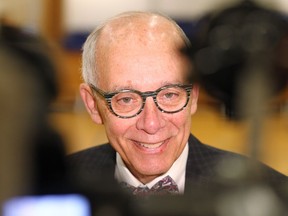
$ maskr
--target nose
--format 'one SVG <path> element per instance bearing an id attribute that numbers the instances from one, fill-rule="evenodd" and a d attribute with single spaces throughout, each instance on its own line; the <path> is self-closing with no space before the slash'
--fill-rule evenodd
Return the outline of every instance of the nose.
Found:
<path id="1" fill-rule="evenodd" d="M 161 112 L 157 107 L 152 97 L 148 97 L 146 100 L 145 106 L 140 114 L 136 124 L 137 129 L 142 130 L 149 134 L 154 134 L 158 132 L 159 130 L 165 126 L 165 120 L 163 117 Z"/>

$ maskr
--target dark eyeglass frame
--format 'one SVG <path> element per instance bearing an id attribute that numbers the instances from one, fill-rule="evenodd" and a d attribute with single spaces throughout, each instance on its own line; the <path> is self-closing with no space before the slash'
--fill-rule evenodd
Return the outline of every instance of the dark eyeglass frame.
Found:
<path id="1" fill-rule="evenodd" d="M 131 89 L 123 89 L 118 91 L 112 92 L 106 92 L 98 88 L 92 84 L 90 83 L 89 85 L 92 90 L 97 93 L 105 99 L 108 105 L 109 110 L 117 117 L 125 119 L 134 117 L 140 114 L 144 108 L 147 96 L 148 97 L 152 97 L 154 102 L 159 110 L 164 113 L 170 113 L 170 114 L 179 112 L 184 109 L 187 105 L 190 99 L 191 89 L 192 91 L 193 85 L 194 84 L 174 84 L 166 85 L 154 91 L 152 91 L 142 92 L 137 90 Z M 113 110 L 111 102 L 113 97 L 119 93 L 124 93 L 126 92 L 130 92 L 138 94 L 142 99 L 143 100 L 142 105 L 142 106 L 137 113 L 132 115 L 133 116 L 122 116 L 118 114 Z M 186 102 L 183 107 L 175 111 L 166 111 L 161 108 L 158 104 L 156 98 L 159 92 L 163 90 L 172 87 L 176 87 L 181 88 L 185 90 L 187 94 L 187 98 Z"/>

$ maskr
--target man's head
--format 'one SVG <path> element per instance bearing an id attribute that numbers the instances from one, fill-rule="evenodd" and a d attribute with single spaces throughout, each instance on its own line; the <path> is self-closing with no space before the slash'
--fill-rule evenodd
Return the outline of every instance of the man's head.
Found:
<path id="1" fill-rule="evenodd" d="M 144 107 L 135 114 L 130 104 L 137 104 L 141 97 L 133 98 L 126 94 L 120 98 L 116 95 L 109 104 L 100 93 L 112 93 L 127 89 L 145 92 L 144 96 L 163 87 L 176 84 L 183 85 L 190 84 L 188 79 L 191 66 L 188 60 L 179 50 L 188 45 L 188 41 L 179 27 L 170 19 L 158 14 L 139 12 L 131 12 L 122 14 L 106 22 L 91 34 L 84 45 L 83 60 L 83 76 L 85 83 L 80 85 L 80 93 L 87 109 L 93 121 L 98 124 L 104 124 L 109 142 L 121 156 L 126 165 L 136 178 L 145 183 L 168 171 L 174 162 L 182 152 L 190 134 L 191 116 L 197 109 L 198 88 L 194 85 L 192 89 L 177 88 L 165 92 L 161 91 L 156 98 L 159 108 L 152 97 L 146 97 Z M 180 107 L 171 103 L 177 95 L 181 94 Z M 129 106 L 129 110 L 125 112 L 121 110 L 123 103 Z M 120 105 L 120 111 L 116 106 Z M 110 94 L 108 98 L 114 96 Z"/>

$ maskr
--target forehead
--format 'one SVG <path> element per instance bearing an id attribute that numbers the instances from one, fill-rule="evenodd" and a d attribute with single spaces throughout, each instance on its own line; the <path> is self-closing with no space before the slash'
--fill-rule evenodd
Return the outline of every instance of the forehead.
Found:
<path id="1" fill-rule="evenodd" d="M 179 73 L 183 68 L 184 57 L 180 53 L 180 48 L 184 46 L 184 42 L 180 35 L 178 30 L 170 21 L 158 16 L 141 17 L 126 17 L 114 21 L 103 29 L 97 47 L 98 53 L 97 58 L 97 70 L 99 73 L 99 82 L 106 80 L 108 85 L 120 83 L 123 84 L 126 82 L 132 85 L 137 82 L 142 83 L 146 81 L 160 79 L 164 82 L 176 82 L 176 79 L 182 79 L 183 73 Z"/>
<path id="2" fill-rule="evenodd" d="M 100 44 L 108 46 L 117 43 L 122 43 L 123 41 L 138 40 L 138 43 L 151 43 L 156 42 L 165 41 L 165 43 L 170 42 L 170 46 L 180 46 L 185 45 L 182 36 L 181 38 L 181 33 L 173 21 L 165 17 L 155 14 L 135 13 L 120 16 L 112 20 L 102 29 L 99 40 Z"/>

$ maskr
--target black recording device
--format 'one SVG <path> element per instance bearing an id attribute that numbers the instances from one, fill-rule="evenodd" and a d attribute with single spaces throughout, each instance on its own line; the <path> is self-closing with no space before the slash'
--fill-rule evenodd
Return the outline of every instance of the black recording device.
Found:
<path id="1" fill-rule="evenodd" d="M 232 119 L 242 119 L 245 115 L 240 108 L 242 103 L 249 103 L 242 98 L 241 91 L 245 90 L 247 84 L 245 83 L 251 74 L 259 73 L 260 79 L 265 77 L 267 85 L 265 88 L 268 89 L 269 98 L 276 95 L 287 87 L 288 73 L 288 67 L 285 60 L 288 56 L 288 23 L 287 16 L 271 9 L 265 8 L 249 0 L 245 0 L 236 5 L 217 12 L 208 14 L 198 21 L 197 29 L 197 33 L 191 37 L 192 47 L 188 52 L 194 65 L 201 84 L 210 96 L 217 100 L 225 106 L 225 114 Z"/>

